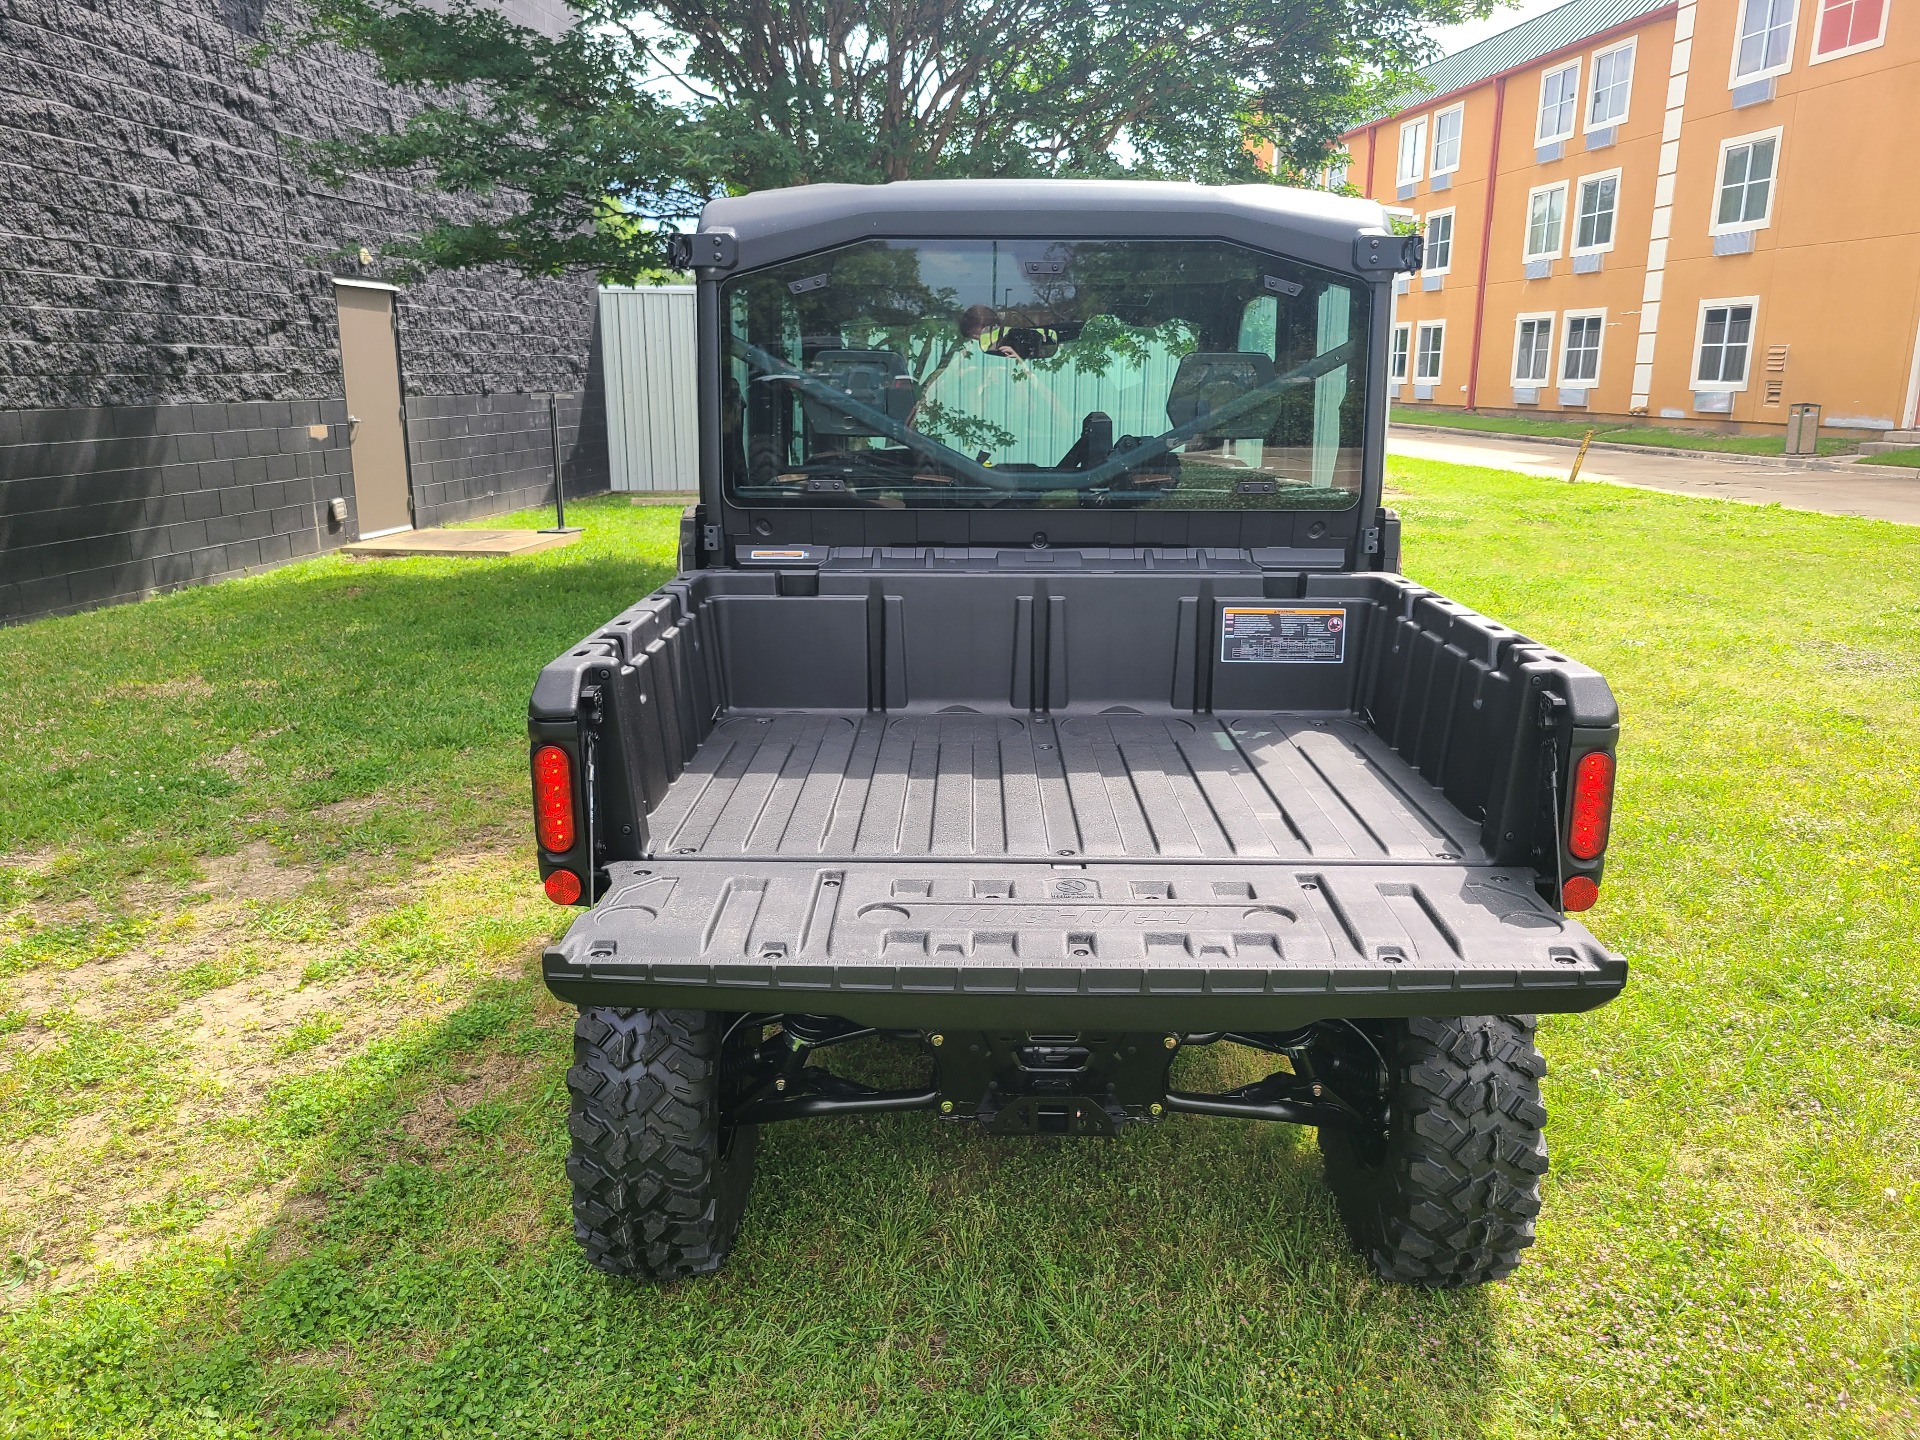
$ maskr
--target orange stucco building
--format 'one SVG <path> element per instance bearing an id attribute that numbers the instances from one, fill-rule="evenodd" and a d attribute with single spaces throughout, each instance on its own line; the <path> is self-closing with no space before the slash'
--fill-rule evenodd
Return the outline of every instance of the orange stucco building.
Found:
<path id="1" fill-rule="evenodd" d="M 1401 403 L 1522 413 L 1625 415 L 1744 430 L 1784 426 L 1793 403 L 1819 403 L 1824 425 L 1891 442 L 1920 426 L 1920 186 L 1906 134 L 1920 96 L 1920 16 L 1906 0 L 1574 0 L 1423 70 L 1424 99 L 1349 133 L 1347 183 L 1381 202 L 1411 210 L 1426 230 L 1428 266 L 1396 295 L 1394 372 Z"/>

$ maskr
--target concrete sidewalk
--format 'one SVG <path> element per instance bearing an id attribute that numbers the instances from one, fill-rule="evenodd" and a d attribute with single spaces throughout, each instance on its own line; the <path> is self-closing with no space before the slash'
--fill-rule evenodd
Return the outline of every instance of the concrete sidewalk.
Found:
<path id="1" fill-rule="evenodd" d="M 581 538 L 579 530 L 555 531 L 446 528 L 430 528 L 398 532 L 377 538 L 354 542 L 341 547 L 344 554 L 360 559 L 431 556 L 500 557 L 529 554 L 569 545 Z"/>
<path id="2" fill-rule="evenodd" d="M 1754 462 L 1751 456 L 1737 462 L 1669 454 L 1650 447 L 1643 455 L 1616 448 L 1589 451 L 1580 479 L 1756 503 L 1775 503 L 1791 508 L 1920 525 L 1920 478 L 1905 470 L 1866 466 L 1829 470 L 1809 470 Z M 1543 478 L 1566 479 L 1576 452 L 1565 447 L 1536 445 L 1518 438 L 1476 433 L 1456 439 L 1423 430 L 1416 435 L 1391 428 L 1388 448 L 1391 455 L 1510 470 Z"/>

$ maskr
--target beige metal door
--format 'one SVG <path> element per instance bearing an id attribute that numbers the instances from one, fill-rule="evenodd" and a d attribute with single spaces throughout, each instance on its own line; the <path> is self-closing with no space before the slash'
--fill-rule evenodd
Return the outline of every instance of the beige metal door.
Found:
<path id="1" fill-rule="evenodd" d="M 392 290 L 368 286 L 335 284 L 346 401 L 350 419 L 352 470 L 360 537 L 364 538 L 411 527 L 403 415 Z"/>

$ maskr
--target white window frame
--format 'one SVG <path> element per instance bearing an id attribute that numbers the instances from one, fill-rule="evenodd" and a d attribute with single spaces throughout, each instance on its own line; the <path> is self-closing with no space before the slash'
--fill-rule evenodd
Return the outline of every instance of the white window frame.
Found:
<path id="1" fill-rule="evenodd" d="M 1444 372 L 1446 320 L 1420 321 L 1415 328 L 1412 356 L 1413 383 L 1417 385 L 1431 385 L 1437 387 L 1441 384 Z M 1419 373 L 1423 351 L 1422 339 L 1428 331 L 1438 331 L 1440 336 L 1439 354 L 1440 358 L 1440 367 L 1433 376 L 1423 376 Z"/>
<path id="2" fill-rule="evenodd" d="M 1595 52 L 1588 80 L 1588 101 L 1584 112 L 1587 116 L 1583 134 L 1624 124 L 1630 116 L 1634 79 L 1637 74 L 1637 35 L 1617 45 Z M 1631 58 L 1625 105 L 1618 117 L 1603 121 L 1594 119 L 1592 114 L 1593 106 L 1600 92 L 1598 84 L 1599 63 L 1602 59 L 1623 52 L 1628 52 Z"/>
<path id="3" fill-rule="evenodd" d="M 1428 117 L 1422 116 L 1401 125 L 1399 133 L 1399 148 L 1396 161 L 1396 184 L 1402 186 L 1419 183 L 1424 177 L 1428 139 Z M 1416 143 L 1408 147 L 1409 131 L 1418 137 Z M 1411 173 L 1406 173 L 1403 167 L 1410 158 L 1413 166 Z"/>
<path id="4" fill-rule="evenodd" d="M 1536 127 L 1535 146 L 1546 145 L 1570 139 L 1580 130 L 1581 104 L 1580 106 L 1582 57 L 1577 58 L 1542 72 L 1536 112 Z M 1563 131 L 1553 134 L 1544 134 L 1541 127 L 1545 124 L 1546 89 L 1549 79 L 1569 71 L 1573 72 L 1573 90 L 1568 127 Z"/>
<path id="5" fill-rule="evenodd" d="M 1560 359 L 1557 369 L 1559 387 L 1569 389 L 1597 389 L 1604 365 L 1606 316 L 1607 310 L 1602 307 L 1562 311 L 1560 333 Z M 1592 378 L 1572 379 L 1567 374 L 1574 320 L 1598 318 L 1600 341 L 1595 353 L 1595 372 Z"/>
<path id="6" fill-rule="evenodd" d="M 1457 214 L 1455 206 L 1429 212 L 1425 219 L 1425 229 L 1430 239 L 1427 254 L 1431 255 L 1431 229 L 1435 219 L 1443 215 L 1449 219 L 1449 237 L 1447 263 L 1443 264 L 1426 264 L 1421 273 L 1441 276 L 1450 275 L 1452 255 L 1458 240 Z"/>
<path id="7" fill-rule="evenodd" d="M 1523 220 L 1524 224 L 1522 252 L 1524 263 L 1559 258 L 1564 254 L 1568 224 L 1569 181 L 1562 180 L 1552 184 L 1534 187 L 1530 190 Z M 1557 190 L 1562 193 L 1562 206 L 1561 221 L 1555 247 L 1550 251 L 1534 251 L 1530 248 L 1532 239 L 1532 219 L 1535 197 Z"/>
<path id="8" fill-rule="evenodd" d="M 1708 234 L 1715 236 L 1761 230 L 1770 228 L 1778 193 L 1784 146 L 1782 125 L 1770 129 L 1726 138 L 1721 142 L 1715 164 L 1710 204 Z M 1727 154 L 1730 149 L 1742 145 L 1750 145 L 1770 138 L 1774 141 L 1774 162 L 1769 184 L 1766 214 L 1757 221 L 1746 220 L 1725 224 L 1720 223 L 1719 217 Z"/>
<path id="9" fill-rule="evenodd" d="M 1522 312 L 1515 315 L 1514 337 L 1510 361 L 1510 377 L 1512 385 L 1517 388 L 1544 388 L 1550 385 L 1555 369 L 1555 343 L 1557 339 L 1558 321 L 1554 311 L 1540 312 Z M 1522 327 L 1529 322 L 1544 322 L 1549 326 L 1543 375 L 1538 378 L 1523 377 L 1518 370 L 1519 349 Z"/>
<path id="10" fill-rule="evenodd" d="M 1393 325 L 1390 335 L 1389 352 L 1389 382 L 1398 384 L 1410 382 L 1413 363 L 1413 348 L 1412 327 L 1410 322 L 1398 322 Z M 1404 361 L 1404 367 L 1398 374 L 1394 373 L 1394 367 L 1397 361 Z M 1403 352 L 1398 349 L 1399 342 L 1404 337 L 1407 348 Z"/>
<path id="11" fill-rule="evenodd" d="M 1461 157 L 1464 150 L 1464 101 L 1432 113 L 1428 139 L 1429 177 L 1456 173 L 1461 165 Z M 1459 118 L 1460 130 L 1456 138 L 1455 155 L 1452 163 L 1444 168 L 1440 164 L 1438 152 L 1440 123 L 1442 119 L 1450 116 Z"/>
<path id="12" fill-rule="evenodd" d="M 1689 371 L 1689 390 L 1701 393 L 1743 393 L 1749 388 L 1754 370 L 1754 357 L 1758 350 L 1758 312 L 1761 298 L 1757 295 L 1704 299 L 1700 301 Z M 1712 308 L 1747 306 L 1751 312 L 1750 332 L 1747 344 L 1747 360 L 1741 382 L 1703 381 L 1699 379 L 1700 361 L 1704 343 L 1704 332 L 1707 314 Z"/>
<path id="13" fill-rule="evenodd" d="M 1790 0 L 1791 8 L 1787 30 L 1785 57 L 1779 64 L 1742 75 L 1739 70 L 1742 29 L 1748 6 L 1756 0 L 1738 0 L 1734 14 L 1733 40 L 1729 65 L 1729 85 L 1730 89 L 1787 73 L 1791 70 L 1797 41 L 1797 29 L 1800 0 Z"/>
<path id="14" fill-rule="evenodd" d="M 1569 197 L 1570 205 L 1564 221 L 1567 228 L 1569 253 L 1573 255 L 1600 254 L 1610 252 L 1615 248 L 1620 228 L 1620 209 L 1623 186 L 1621 169 L 1617 167 L 1613 169 L 1580 176 L 1574 183 Z M 1608 240 L 1603 244 L 1583 246 L 1579 243 L 1579 208 L 1581 192 L 1590 183 L 1597 183 L 1610 178 L 1615 181 L 1615 194 L 1612 231 Z"/>
<path id="15" fill-rule="evenodd" d="M 1815 0 L 1815 12 L 1812 20 L 1808 64 L 1813 65 L 1846 58 L 1884 45 L 1888 28 L 1888 20 L 1894 0 L 1883 0 L 1878 34 L 1871 40 L 1825 54 L 1819 52 L 1818 47 L 1821 25 L 1827 5 L 1825 0 Z"/>

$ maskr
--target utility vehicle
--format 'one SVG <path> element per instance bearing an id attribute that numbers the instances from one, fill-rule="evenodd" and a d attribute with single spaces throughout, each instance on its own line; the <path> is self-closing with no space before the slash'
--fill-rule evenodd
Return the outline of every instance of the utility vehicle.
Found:
<path id="1" fill-rule="evenodd" d="M 1314 1126 L 1344 1226 L 1381 1277 L 1451 1287 L 1505 1276 L 1531 1241 L 1546 1158 L 1534 1014 L 1586 1010 L 1620 993 L 1627 967 L 1571 917 L 1595 903 L 1608 835 L 1618 711 L 1599 674 L 1399 575 L 1397 517 L 1381 505 L 1392 293 L 1421 250 L 1375 203 L 1271 186 L 955 181 L 816 186 L 713 201 L 675 256 L 696 278 L 701 502 L 683 518 L 679 575 L 544 668 L 530 702 L 531 762 L 540 872 L 554 901 L 590 907 L 543 956 L 546 984 L 579 1011 L 569 1084 L 573 1218 L 591 1264 L 617 1274 L 672 1279 L 720 1266 L 743 1223 L 758 1127 L 787 1119 L 915 1111 L 1002 1137 L 1093 1137 L 1199 1114 Z M 1268 1078 L 1217 1094 L 1177 1087 L 1180 1052 L 1216 1044 L 1270 1054 Z M 874 1036 L 907 1047 L 924 1082 L 883 1088 L 834 1071 L 835 1047 Z"/>

